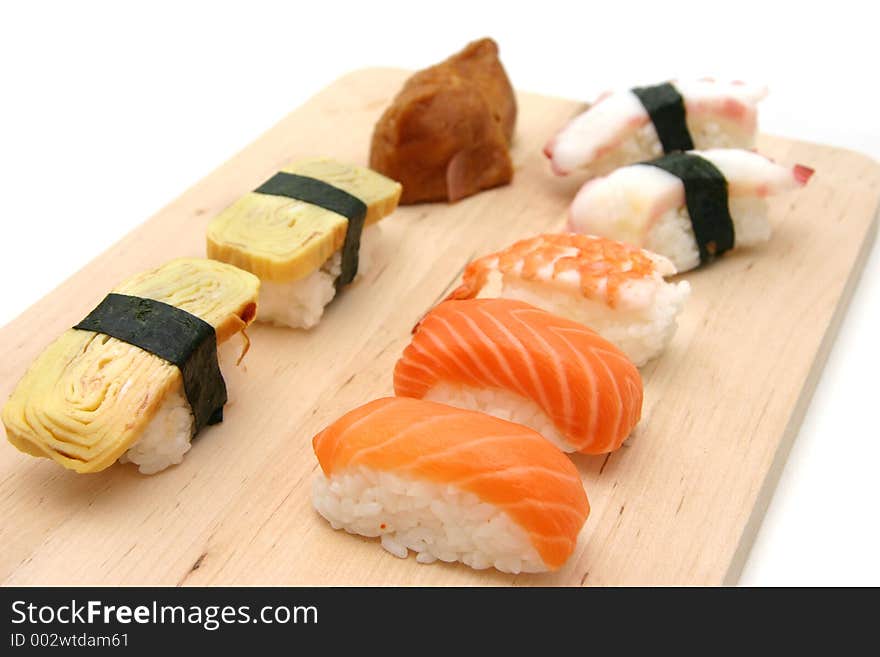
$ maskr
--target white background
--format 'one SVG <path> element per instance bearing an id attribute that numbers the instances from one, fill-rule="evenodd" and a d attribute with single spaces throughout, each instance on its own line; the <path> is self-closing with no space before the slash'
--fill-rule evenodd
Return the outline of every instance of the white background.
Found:
<path id="1" fill-rule="evenodd" d="M 503 62 L 518 89 L 589 100 L 608 87 L 626 87 L 699 74 L 769 83 L 772 94 L 762 105 L 761 126 L 767 132 L 858 149 L 880 160 L 877 15 L 870 2 L 552 2 L 292 2 L 80 2 L 4 2 L 0 11 L 0 250 L 1 326 L 338 76 L 355 68 L 378 65 L 419 68 L 444 58 L 473 38 L 491 34 L 500 44 Z M 880 258 L 874 249 L 743 576 L 742 584 L 880 584 L 880 535 L 877 506 L 880 475 L 880 435 L 876 418 L 880 331 Z"/>

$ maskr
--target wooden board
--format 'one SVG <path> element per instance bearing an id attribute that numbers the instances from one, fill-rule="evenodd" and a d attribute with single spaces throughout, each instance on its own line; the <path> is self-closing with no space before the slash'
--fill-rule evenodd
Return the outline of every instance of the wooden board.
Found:
<path id="1" fill-rule="evenodd" d="M 669 352 L 643 370 L 647 393 L 642 422 L 628 445 L 607 458 L 575 456 L 593 507 L 577 553 L 559 573 L 513 576 L 448 564 L 425 566 L 389 555 L 375 542 L 333 531 L 310 507 L 310 485 L 317 466 L 309 439 L 346 410 L 391 391 L 391 372 L 415 321 L 453 285 L 467 260 L 518 238 L 557 227 L 579 180 L 553 178 L 540 151 L 545 139 L 580 107 L 572 102 L 522 93 L 515 147 L 515 184 L 453 204 L 404 207 L 383 223 L 383 263 L 331 305 L 321 325 L 311 332 L 253 326 L 246 383 L 233 391 L 223 424 L 204 431 L 182 464 L 154 477 L 140 476 L 132 466 L 115 466 L 97 475 L 78 476 L 47 460 L 28 458 L 5 443 L 0 448 L 0 582 L 7 584 L 280 584 L 463 585 L 717 584 L 736 580 L 877 229 L 880 166 L 862 154 L 766 136 L 760 147 L 781 162 L 811 164 L 818 172 L 803 192 L 770 201 L 775 237 L 764 247 L 732 253 L 710 268 L 687 275 L 694 289 Z M 32 359 L 56 335 L 83 317 L 116 281 L 177 255 L 203 256 L 208 219 L 294 158 L 322 153 L 364 164 L 373 124 L 407 74 L 401 70 L 368 69 L 341 78 L 1 330 L 0 398 L 5 399 Z"/>

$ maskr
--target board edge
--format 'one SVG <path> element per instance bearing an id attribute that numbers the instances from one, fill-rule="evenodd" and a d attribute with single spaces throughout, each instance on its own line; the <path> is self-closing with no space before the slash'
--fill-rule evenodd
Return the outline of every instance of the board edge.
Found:
<path id="1" fill-rule="evenodd" d="M 847 316 L 850 304 L 857 290 L 867 263 L 876 243 L 880 224 L 880 204 L 874 211 L 874 217 L 866 232 L 859 252 L 823 337 L 810 370 L 805 380 L 795 405 L 759 491 L 721 584 L 726 587 L 737 585 L 763 522 L 788 459 L 790 453 L 801 427 L 844 320 Z M 874 159 L 861 154 L 868 159 Z"/>

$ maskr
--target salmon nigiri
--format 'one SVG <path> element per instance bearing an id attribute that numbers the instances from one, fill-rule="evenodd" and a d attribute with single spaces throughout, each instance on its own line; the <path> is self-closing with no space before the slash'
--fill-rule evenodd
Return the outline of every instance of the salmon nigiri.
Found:
<path id="1" fill-rule="evenodd" d="M 316 509 L 334 528 L 369 537 L 381 537 L 383 548 L 404 559 L 412 549 L 421 563 L 460 561 L 477 570 L 493 566 L 503 572 L 538 572 L 558 569 L 574 551 L 578 535 L 589 513 L 589 504 L 576 468 L 561 452 L 531 429 L 484 414 L 426 401 L 398 397 L 378 399 L 349 412 L 313 438 L 313 447 L 323 473 L 315 480 L 312 497 Z"/>
<path id="2" fill-rule="evenodd" d="M 643 393 L 641 376 L 633 363 L 618 348 L 584 325 L 555 315 L 524 302 L 506 299 L 447 300 L 432 310 L 418 326 L 412 340 L 394 369 L 394 384 L 396 395 L 434 400 L 484 412 L 531 427 L 566 452 L 605 453 L 618 449 L 640 419 Z"/>

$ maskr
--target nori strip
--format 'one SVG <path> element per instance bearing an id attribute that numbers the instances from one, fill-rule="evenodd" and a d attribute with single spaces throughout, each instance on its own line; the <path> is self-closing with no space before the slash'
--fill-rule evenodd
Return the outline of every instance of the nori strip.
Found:
<path id="1" fill-rule="evenodd" d="M 662 169 L 681 179 L 685 190 L 686 204 L 699 250 L 701 263 L 706 263 L 734 247 L 735 239 L 735 230 L 729 207 L 728 184 L 723 175 L 714 164 L 696 154 L 682 153 L 675 153 L 644 163 Z"/>
<path id="2" fill-rule="evenodd" d="M 110 293 L 89 315 L 73 328 L 105 334 L 133 345 L 162 358 L 178 367 L 183 377 L 184 389 L 194 416 L 194 435 L 206 425 L 220 423 L 223 418 L 223 407 L 227 400 L 227 391 L 218 363 L 216 334 L 213 326 L 200 318 L 176 307 L 155 300 L 133 296 Z"/>
<path id="3" fill-rule="evenodd" d="M 279 172 L 253 191 L 257 193 L 291 198 L 321 207 L 346 217 L 348 224 L 341 254 L 341 272 L 335 283 L 338 289 L 350 283 L 357 276 L 360 242 L 368 206 L 360 199 L 322 180 L 285 172 Z"/>
<path id="4" fill-rule="evenodd" d="M 663 147 L 665 153 L 693 150 L 694 146 L 686 121 L 686 112 L 683 98 L 672 84 L 668 82 L 654 86 L 633 88 L 632 92 L 637 96 L 648 113 Z"/>

